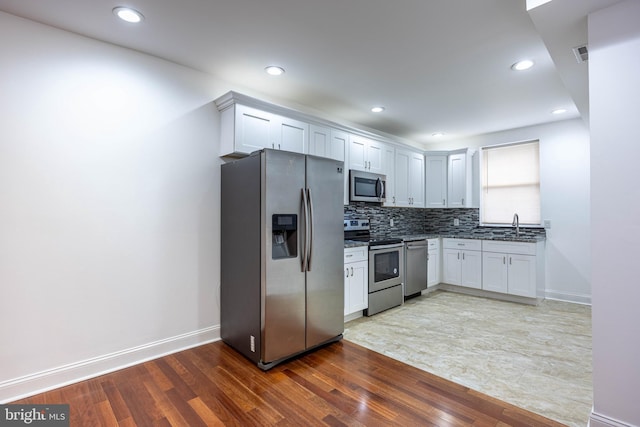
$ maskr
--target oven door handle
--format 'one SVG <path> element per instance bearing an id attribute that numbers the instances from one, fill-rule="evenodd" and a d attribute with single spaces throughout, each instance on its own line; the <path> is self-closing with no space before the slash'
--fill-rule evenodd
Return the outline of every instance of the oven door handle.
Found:
<path id="1" fill-rule="evenodd" d="M 403 244 L 390 244 L 386 245 L 380 245 L 369 247 L 369 251 L 376 251 L 384 249 L 388 249 L 401 248 L 403 247 Z"/>

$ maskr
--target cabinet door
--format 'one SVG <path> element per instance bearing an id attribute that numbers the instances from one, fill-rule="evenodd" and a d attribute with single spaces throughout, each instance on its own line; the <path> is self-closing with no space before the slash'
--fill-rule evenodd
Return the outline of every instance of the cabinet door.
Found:
<path id="1" fill-rule="evenodd" d="M 308 153 L 314 155 L 324 157 L 332 158 L 331 154 L 332 142 L 331 128 L 314 125 L 310 125 L 309 130 L 309 148 Z"/>
<path id="2" fill-rule="evenodd" d="M 307 123 L 300 121 L 287 118 L 286 117 L 276 116 L 278 119 L 274 120 L 275 132 L 274 144 L 273 148 L 300 153 L 305 153 L 307 145 L 309 126 Z"/>
<path id="3" fill-rule="evenodd" d="M 349 267 L 353 268 L 351 279 L 350 297 L 351 313 L 368 308 L 368 261 L 362 261 L 354 263 Z"/>
<path id="4" fill-rule="evenodd" d="M 345 316 L 364 309 L 368 307 L 368 261 L 360 261 L 357 262 L 345 264 L 345 301 L 344 314 Z"/>
<path id="5" fill-rule="evenodd" d="M 510 254 L 508 257 L 508 293 L 510 294 L 528 297 L 536 297 L 536 256 L 526 255 L 516 255 Z"/>
<path id="6" fill-rule="evenodd" d="M 443 254 L 442 265 L 443 265 L 442 278 L 443 282 L 448 284 L 459 285 L 461 284 L 461 255 L 459 250 L 451 249 L 443 249 L 442 254 Z"/>
<path id="7" fill-rule="evenodd" d="M 425 207 L 430 208 L 442 208 L 447 206 L 447 156 L 443 155 L 439 156 L 426 156 L 425 179 Z"/>
<path id="8" fill-rule="evenodd" d="M 367 149 L 369 142 L 367 139 L 356 135 L 350 135 L 349 140 L 349 168 L 362 171 L 368 171 L 367 153 Z"/>
<path id="9" fill-rule="evenodd" d="M 396 206 L 406 207 L 410 206 L 409 181 L 409 170 L 411 165 L 410 158 L 410 152 L 398 149 L 395 153 L 395 188 Z"/>
<path id="10" fill-rule="evenodd" d="M 425 180 L 424 175 L 424 156 L 419 153 L 412 152 L 409 161 L 409 174 L 408 178 L 409 186 L 410 203 L 412 207 L 424 207 L 424 184 Z"/>
<path id="11" fill-rule="evenodd" d="M 369 141 L 367 148 L 368 171 L 374 173 L 384 174 L 385 172 L 384 155 L 386 146 L 387 145 L 376 141 Z"/>
<path id="12" fill-rule="evenodd" d="M 461 276 L 461 286 L 479 289 L 482 287 L 482 252 L 478 251 L 462 251 Z"/>
<path id="13" fill-rule="evenodd" d="M 235 151 L 249 154 L 251 152 L 265 148 L 271 148 L 274 143 L 273 126 L 275 116 L 273 114 L 242 105 L 236 105 L 235 108 Z"/>
<path id="14" fill-rule="evenodd" d="M 501 253 L 483 252 L 482 257 L 482 289 L 495 292 L 508 293 L 508 284 L 507 254 Z"/>
<path id="15" fill-rule="evenodd" d="M 467 176 L 466 154 L 462 153 L 460 154 L 453 154 L 449 155 L 448 166 L 448 207 L 464 207 L 467 201 L 465 200 L 467 188 L 466 182 Z"/>
<path id="16" fill-rule="evenodd" d="M 429 287 L 434 286 L 440 283 L 440 259 L 439 250 L 429 250 L 428 255 L 427 278 L 427 286 Z"/>
<path id="17" fill-rule="evenodd" d="M 385 165 L 386 185 L 385 189 L 386 195 L 386 200 L 383 206 L 398 206 L 395 192 L 396 184 L 395 152 L 395 148 L 391 146 L 387 146 L 385 149 L 385 157 L 384 161 Z"/>
<path id="18" fill-rule="evenodd" d="M 338 160 L 345 162 L 345 169 L 348 169 L 348 166 L 345 161 L 346 150 L 348 145 L 348 140 L 349 136 L 347 132 L 342 131 L 335 129 L 331 129 L 330 152 L 329 157 Z"/>

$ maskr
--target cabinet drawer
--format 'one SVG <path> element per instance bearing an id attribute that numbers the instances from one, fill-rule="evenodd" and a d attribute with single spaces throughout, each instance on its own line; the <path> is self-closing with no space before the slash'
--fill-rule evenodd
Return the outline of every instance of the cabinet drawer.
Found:
<path id="1" fill-rule="evenodd" d="M 482 243 L 482 250 L 486 252 L 494 252 L 514 254 L 531 255 L 536 255 L 536 244 L 534 243 L 510 241 L 502 241 L 484 240 Z"/>
<path id="2" fill-rule="evenodd" d="M 446 249 L 472 250 L 476 250 L 478 251 L 482 250 L 482 240 L 468 239 L 443 238 L 443 247 Z"/>
<path id="3" fill-rule="evenodd" d="M 359 246 L 361 247 L 345 248 L 344 251 L 344 263 L 347 263 L 360 261 L 364 261 L 368 260 L 368 246 Z"/>
<path id="4" fill-rule="evenodd" d="M 427 239 L 429 251 L 430 250 L 435 249 L 439 249 L 440 245 L 440 239 L 436 239 L 438 238 L 434 239 Z"/>

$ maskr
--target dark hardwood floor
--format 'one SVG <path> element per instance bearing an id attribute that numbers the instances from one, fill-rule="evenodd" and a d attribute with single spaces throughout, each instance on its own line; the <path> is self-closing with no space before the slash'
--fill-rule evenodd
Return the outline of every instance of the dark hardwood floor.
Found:
<path id="1" fill-rule="evenodd" d="M 27 398 L 13 403 L 47 404 L 70 403 L 71 426 L 242 426 L 265 425 L 298 426 L 326 425 L 331 426 L 561 426 L 561 424 L 412 367 L 347 341 L 342 340 L 264 372 L 221 341 L 173 354 L 109 374 Z"/>

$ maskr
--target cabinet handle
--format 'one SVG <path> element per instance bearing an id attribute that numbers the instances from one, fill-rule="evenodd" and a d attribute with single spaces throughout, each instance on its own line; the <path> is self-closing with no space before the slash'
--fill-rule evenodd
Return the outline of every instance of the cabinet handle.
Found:
<path id="1" fill-rule="evenodd" d="M 349 269 L 348 268 L 344 270 L 346 270 L 346 276 L 348 279 L 349 275 Z"/>
<path id="2" fill-rule="evenodd" d="M 353 272 L 353 267 L 351 267 L 351 274 L 352 278 L 354 273 Z"/>
<path id="3" fill-rule="evenodd" d="M 463 261 L 465 259 L 465 255 L 463 252 L 462 257 Z"/>
<path id="4" fill-rule="evenodd" d="M 506 257 L 503 256 L 503 264 L 506 264 Z"/>
<path id="5" fill-rule="evenodd" d="M 460 258 L 460 252 L 458 252 L 457 257 L 458 261 Z"/>
<path id="6" fill-rule="evenodd" d="M 345 257 L 349 258 L 353 256 L 353 254 L 349 254 L 345 255 Z"/>
<path id="7" fill-rule="evenodd" d="M 281 146 L 279 143 L 278 145 L 278 150 L 282 149 L 281 148 Z"/>
<path id="8" fill-rule="evenodd" d="M 513 258 L 509 257 L 509 264 L 512 265 L 512 259 Z"/>
<path id="9" fill-rule="evenodd" d="M 275 143 L 272 143 L 272 149 L 275 149 Z"/>
<path id="10" fill-rule="evenodd" d="M 392 197 L 393 203 L 394 205 L 396 203 L 395 196 Z"/>
<path id="11" fill-rule="evenodd" d="M 464 200 L 465 200 L 463 197 L 461 201 L 462 205 L 464 205 Z"/>
<path id="12" fill-rule="evenodd" d="M 446 201 L 444 198 L 442 204 L 444 206 L 446 205 Z"/>

